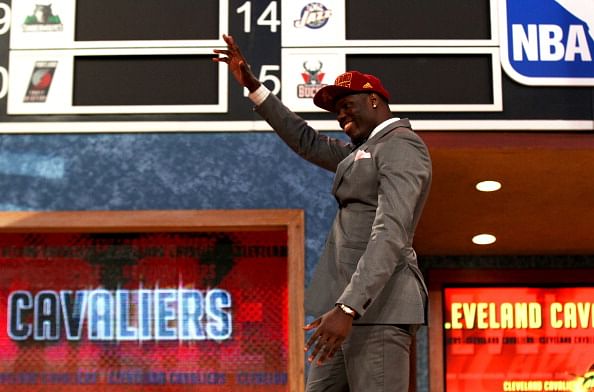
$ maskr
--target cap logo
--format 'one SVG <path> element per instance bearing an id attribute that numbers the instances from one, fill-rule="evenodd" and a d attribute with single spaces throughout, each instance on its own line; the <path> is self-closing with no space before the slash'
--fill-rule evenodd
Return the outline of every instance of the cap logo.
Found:
<path id="1" fill-rule="evenodd" d="M 351 72 L 347 72 L 338 76 L 336 79 L 334 85 L 349 88 L 351 87 L 351 83 L 353 75 Z"/>
<path id="2" fill-rule="evenodd" d="M 373 87 L 370 82 L 365 83 L 362 87 L 364 89 L 373 89 Z"/>

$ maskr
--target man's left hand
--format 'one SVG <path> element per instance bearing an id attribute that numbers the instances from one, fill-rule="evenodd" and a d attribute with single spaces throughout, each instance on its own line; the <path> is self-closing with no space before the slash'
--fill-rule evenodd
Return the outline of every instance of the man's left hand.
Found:
<path id="1" fill-rule="evenodd" d="M 317 357 L 317 362 L 319 366 L 326 360 L 332 357 L 336 351 L 340 349 L 341 345 L 351 331 L 353 318 L 345 313 L 337 307 L 335 307 L 303 328 L 307 331 L 314 329 L 316 330 L 306 344 L 305 351 L 309 351 L 313 346 L 313 350 L 307 360 L 311 362 Z"/>

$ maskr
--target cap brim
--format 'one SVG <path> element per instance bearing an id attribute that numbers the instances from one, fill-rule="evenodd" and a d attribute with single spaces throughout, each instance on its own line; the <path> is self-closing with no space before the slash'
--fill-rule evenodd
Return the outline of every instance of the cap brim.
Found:
<path id="1" fill-rule="evenodd" d="M 325 110 L 332 112 L 336 112 L 335 104 L 338 99 L 342 97 L 347 95 L 359 93 L 360 92 L 346 87 L 333 85 L 328 85 L 319 90 L 315 95 L 313 99 L 315 105 Z"/>

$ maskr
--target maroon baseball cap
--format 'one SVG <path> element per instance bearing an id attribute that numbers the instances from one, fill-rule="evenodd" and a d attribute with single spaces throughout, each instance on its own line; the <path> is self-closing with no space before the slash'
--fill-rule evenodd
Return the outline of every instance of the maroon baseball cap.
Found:
<path id="1" fill-rule="evenodd" d="M 315 95 L 313 99 L 315 105 L 330 112 L 336 112 L 335 104 L 338 99 L 350 94 L 365 93 L 369 93 L 373 92 L 378 94 L 388 101 L 390 97 L 389 94 L 378 78 L 372 75 L 362 73 L 358 71 L 347 71 L 336 78 L 333 85 L 328 85 L 319 90 Z"/>

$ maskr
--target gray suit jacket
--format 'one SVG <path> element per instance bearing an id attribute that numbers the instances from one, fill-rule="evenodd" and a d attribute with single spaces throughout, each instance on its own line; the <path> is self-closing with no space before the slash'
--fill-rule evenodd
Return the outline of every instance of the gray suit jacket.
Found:
<path id="1" fill-rule="evenodd" d="M 306 310 L 316 317 L 328 311 L 337 303 L 343 303 L 355 309 L 360 316 L 354 323 L 367 324 L 422 324 L 427 322 L 427 290 L 412 247 L 414 232 L 429 192 L 431 180 L 431 162 L 427 148 L 423 142 L 411 129 L 408 119 L 402 119 L 386 127 L 354 151 L 351 144 L 320 134 L 284 105 L 271 93 L 266 100 L 255 109 L 290 147 L 306 160 L 336 173 L 332 191 L 338 202 L 339 208 L 306 296 Z"/>

